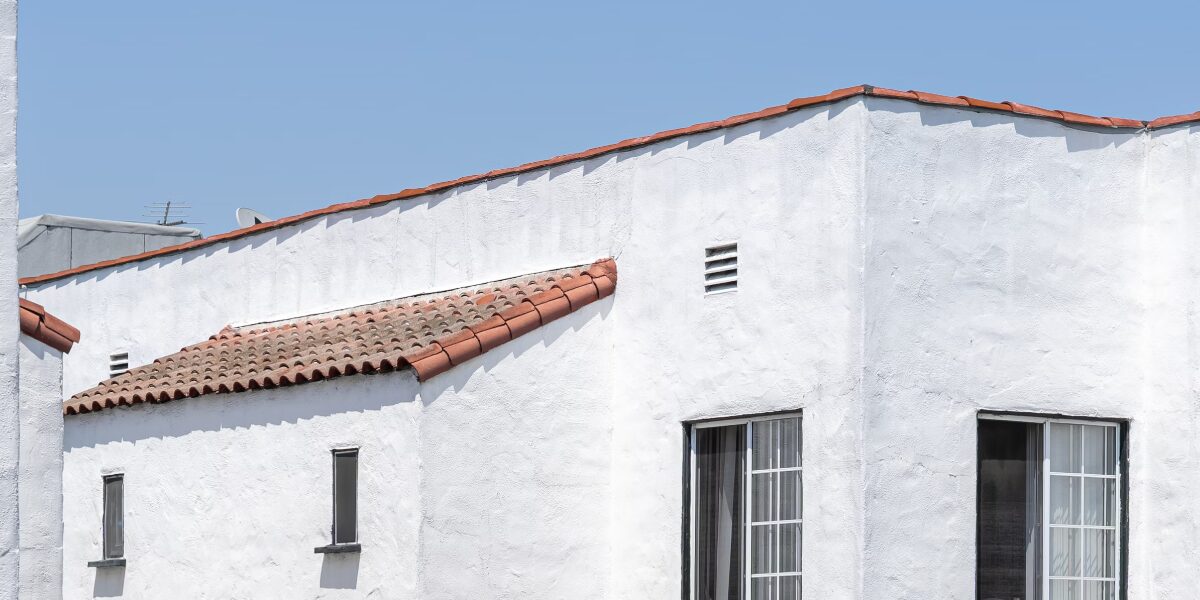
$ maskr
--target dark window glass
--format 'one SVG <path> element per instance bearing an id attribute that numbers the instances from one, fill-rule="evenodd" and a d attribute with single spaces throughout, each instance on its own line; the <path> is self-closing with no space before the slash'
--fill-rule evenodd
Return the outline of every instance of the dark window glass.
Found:
<path id="1" fill-rule="evenodd" d="M 357 472 L 358 450 L 340 450 L 334 452 L 334 524 L 333 529 L 334 543 L 352 543 L 357 541 L 356 518 Z"/>
<path id="2" fill-rule="evenodd" d="M 1021 422 L 990 420 L 980 420 L 979 427 L 978 535 L 979 539 L 977 564 L 978 600 L 1036 600 L 1040 599 L 1041 529 L 1041 425 Z"/>
<path id="3" fill-rule="evenodd" d="M 696 600 L 739 600 L 744 597 L 742 588 L 744 580 L 743 564 L 744 528 L 745 519 L 743 509 L 745 470 L 745 424 L 723 427 L 702 428 L 695 431 L 696 481 Z"/>
<path id="4" fill-rule="evenodd" d="M 123 554 L 123 475 L 112 475 L 104 478 L 103 552 L 105 558 L 121 558 Z"/>

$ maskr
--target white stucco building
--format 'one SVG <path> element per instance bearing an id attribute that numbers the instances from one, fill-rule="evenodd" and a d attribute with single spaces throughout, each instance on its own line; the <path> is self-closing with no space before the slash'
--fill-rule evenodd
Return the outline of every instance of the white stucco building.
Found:
<path id="1" fill-rule="evenodd" d="M 432 186 L 340 205 L 117 261 L 22 280 L 24 294 L 87 332 L 64 361 L 65 430 L 63 442 L 63 598 L 800 598 L 893 600 L 1189 598 L 1200 585 L 1200 518 L 1194 509 L 1200 486 L 1197 322 L 1200 113 L 1145 122 L 861 86 L 754 113 Z"/>

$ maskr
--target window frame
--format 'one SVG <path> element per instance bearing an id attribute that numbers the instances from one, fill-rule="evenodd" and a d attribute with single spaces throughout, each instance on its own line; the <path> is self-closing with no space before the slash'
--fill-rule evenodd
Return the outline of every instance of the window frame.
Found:
<path id="1" fill-rule="evenodd" d="M 123 559 L 125 555 L 124 526 L 124 472 L 107 474 L 102 476 L 102 495 L 103 499 L 101 521 L 101 554 L 103 560 L 110 560 Z M 120 481 L 120 506 L 121 512 L 119 520 L 119 532 L 121 540 L 120 548 L 121 552 L 115 555 L 109 555 L 109 541 L 110 529 L 108 524 L 110 507 L 109 498 L 109 483 Z"/>
<path id="2" fill-rule="evenodd" d="M 1041 537 L 1040 586 L 1041 600 L 1049 600 L 1051 582 L 1055 580 L 1092 581 L 1113 581 L 1116 587 L 1116 599 L 1128 600 L 1128 537 L 1129 533 L 1128 508 L 1129 497 L 1128 454 L 1129 420 L 1117 418 L 1085 417 L 1051 414 L 979 411 L 976 422 L 988 420 L 1037 424 L 1042 426 L 1040 445 L 1042 454 L 1039 478 L 1043 490 L 1039 500 L 1041 511 L 1039 533 Z M 1100 478 L 1115 480 L 1117 501 L 1112 529 L 1116 538 L 1115 545 L 1117 563 L 1113 578 L 1050 576 L 1050 530 L 1055 527 L 1050 521 L 1050 508 L 1049 493 L 1051 477 L 1056 475 Z M 1105 475 L 1078 473 L 1064 474 L 1050 471 L 1049 430 L 1051 424 L 1109 427 L 1115 429 L 1115 475 Z M 979 448 L 976 449 L 976 562 L 980 558 L 981 543 L 979 532 L 980 498 L 977 493 L 980 474 Z M 1081 526 L 1060 526 L 1085 530 L 1088 526 Z M 980 594 L 977 586 L 976 597 Z"/>
<path id="3" fill-rule="evenodd" d="M 331 546 L 347 546 L 359 544 L 358 517 L 358 479 L 360 447 L 342 447 L 331 449 L 331 486 L 332 490 L 331 499 Z M 354 539 L 349 541 L 338 541 L 338 529 L 339 525 L 338 512 L 338 458 L 344 456 L 354 456 L 354 482 L 352 491 L 354 502 Z"/>
<path id="4" fill-rule="evenodd" d="M 743 600 L 749 600 L 754 579 L 751 548 L 752 542 L 751 528 L 753 523 L 752 498 L 753 477 L 754 473 L 775 472 L 775 469 L 753 469 L 753 423 L 766 421 L 795 418 L 799 420 L 799 429 L 801 457 L 798 467 L 784 469 L 788 471 L 798 471 L 801 475 L 800 485 L 803 490 L 804 455 L 803 451 L 804 435 L 802 410 L 790 410 L 782 412 L 765 413 L 736 417 L 724 417 L 684 423 L 685 443 L 684 469 L 685 494 L 687 498 L 687 509 L 684 515 L 684 534 L 689 560 L 683 561 L 686 583 L 683 587 L 684 600 L 695 600 L 698 571 L 696 563 L 697 555 L 698 524 L 695 514 L 699 504 L 696 495 L 697 483 L 696 432 L 701 429 L 732 426 L 745 426 L 746 445 L 744 449 L 745 472 L 743 485 L 744 527 L 746 531 L 742 541 L 744 546 L 742 559 L 744 592 Z M 800 553 L 802 569 L 798 572 L 759 574 L 763 577 L 798 576 L 803 580 L 804 543 L 803 528 L 803 492 L 800 501 L 800 519 L 787 520 L 801 525 Z"/>

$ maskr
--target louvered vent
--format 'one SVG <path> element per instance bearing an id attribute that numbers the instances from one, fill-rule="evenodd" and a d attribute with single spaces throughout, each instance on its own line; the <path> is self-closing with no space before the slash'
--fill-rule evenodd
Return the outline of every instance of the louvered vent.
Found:
<path id="1" fill-rule="evenodd" d="M 109 355 L 109 376 L 114 377 L 123 373 L 129 370 L 129 365 L 128 352 L 117 352 Z"/>
<path id="2" fill-rule="evenodd" d="M 705 280 L 704 285 L 706 295 L 726 292 L 737 291 L 737 243 L 728 243 L 707 248 L 705 252 L 705 270 L 704 274 Z"/>

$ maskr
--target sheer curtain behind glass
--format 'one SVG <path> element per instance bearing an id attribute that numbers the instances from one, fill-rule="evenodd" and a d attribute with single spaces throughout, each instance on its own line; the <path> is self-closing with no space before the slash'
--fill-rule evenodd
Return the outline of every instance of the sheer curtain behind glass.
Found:
<path id="1" fill-rule="evenodd" d="M 695 437 L 696 475 L 696 600 L 741 600 L 744 577 L 742 569 L 743 529 L 745 520 L 742 508 L 745 476 L 745 425 L 697 429 Z"/>
<path id="2" fill-rule="evenodd" d="M 801 542 L 802 538 L 801 435 L 799 418 L 786 418 L 750 422 L 751 452 L 750 529 L 751 600 L 799 600 L 801 596 Z"/>
<path id="3" fill-rule="evenodd" d="M 1049 460 L 1049 554 L 1050 600 L 1115 600 L 1118 593 L 1118 465 L 1117 428 L 1109 426 L 1051 423 L 1047 445 Z"/>

